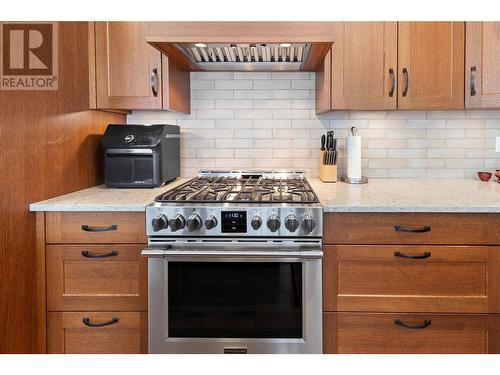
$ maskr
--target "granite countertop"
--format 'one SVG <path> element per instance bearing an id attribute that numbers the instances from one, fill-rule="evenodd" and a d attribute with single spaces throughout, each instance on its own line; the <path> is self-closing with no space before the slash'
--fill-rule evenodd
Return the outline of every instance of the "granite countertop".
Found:
<path id="1" fill-rule="evenodd" d="M 187 181 L 187 178 L 181 178 L 158 188 L 149 188 L 123 189 L 109 188 L 104 185 L 101 185 L 31 204 L 30 211 L 145 211 L 145 206 L 153 202 L 156 196 L 169 189 L 179 185 Z"/>
<path id="2" fill-rule="evenodd" d="M 310 179 L 310 182 L 326 212 L 440 212 L 485 213 L 500 212 L 500 184 L 495 181 L 483 182 L 476 180 L 438 179 L 434 180 L 416 179 L 370 179 L 368 183 L 363 185 L 354 185 L 343 183 L 323 183 L 318 179 Z"/>
<path id="3" fill-rule="evenodd" d="M 484 182 L 473 180 L 434 180 L 412 179 L 371 179 L 367 185 L 353 185 L 342 183 L 323 183 L 317 178 L 309 178 L 310 182 L 326 212 L 452 212 L 477 213 L 500 212 L 500 184 L 493 182 Z M 151 189 L 112 189 L 101 185 L 29 205 L 31 211 L 145 211 L 145 206 L 153 202 L 155 197 L 161 193 L 186 181 L 185 177 L 159 188 Z"/>

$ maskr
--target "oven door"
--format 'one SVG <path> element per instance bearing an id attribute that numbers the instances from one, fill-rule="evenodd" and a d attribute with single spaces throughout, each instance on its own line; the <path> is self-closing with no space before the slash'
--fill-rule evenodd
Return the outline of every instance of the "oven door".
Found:
<path id="1" fill-rule="evenodd" d="M 149 353 L 321 353 L 322 349 L 322 259 L 321 244 L 284 246 L 280 244 L 251 245 L 197 244 L 170 245 L 168 249 L 153 248 L 142 251 L 149 259 Z"/>

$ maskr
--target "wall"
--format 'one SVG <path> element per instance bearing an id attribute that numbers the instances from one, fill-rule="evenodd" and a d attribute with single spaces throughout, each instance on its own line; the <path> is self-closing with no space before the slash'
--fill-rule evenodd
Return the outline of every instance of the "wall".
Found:
<path id="1" fill-rule="evenodd" d="M 37 350 L 36 312 L 35 305 L 36 279 L 35 214 L 28 211 L 28 204 L 95 185 L 101 182 L 97 144 L 108 122 L 125 122 L 125 116 L 89 110 L 89 90 L 87 44 L 87 23 L 59 23 L 59 89 L 55 91 L 0 91 L 0 170 L 2 174 L 0 181 L 0 353 L 31 353 Z"/>
<path id="2" fill-rule="evenodd" d="M 342 174 L 345 169 L 345 137 L 349 127 L 356 126 L 363 137 L 363 160 L 364 174 L 369 177 L 420 178 L 468 178 L 474 176 L 476 171 L 500 169 L 500 154 L 495 153 L 495 136 L 500 136 L 500 111 L 380 111 L 337 111 L 316 117 L 314 109 L 314 73 L 293 72 L 261 73 L 204 72 L 191 74 L 192 114 L 186 115 L 164 112 L 134 111 L 128 118 L 128 123 L 164 123 L 177 124 L 181 127 L 182 137 L 181 174 L 189 176 L 204 168 L 284 168 L 303 169 L 311 176 L 318 176 L 320 137 L 328 129 L 335 130 L 341 147 L 339 166 Z"/>

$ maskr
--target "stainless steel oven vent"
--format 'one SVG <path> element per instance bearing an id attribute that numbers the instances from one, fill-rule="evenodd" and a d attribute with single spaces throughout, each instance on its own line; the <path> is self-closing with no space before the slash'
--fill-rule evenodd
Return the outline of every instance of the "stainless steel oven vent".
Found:
<path id="1" fill-rule="evenodd" d="M 234 44 L 208 44 L 204 46 L 189 44 L 175 45 L 182 51 L 192 60 L 204 70 L 233 70 L 252 71 L 259 70 L 263 71 L 276 70 L 298 71 L 307 57 L 310 48 L 310 44 L 288 44 L 284 47 L 282 43 L 265 43 L 247 44 L 238 43 Z"/>

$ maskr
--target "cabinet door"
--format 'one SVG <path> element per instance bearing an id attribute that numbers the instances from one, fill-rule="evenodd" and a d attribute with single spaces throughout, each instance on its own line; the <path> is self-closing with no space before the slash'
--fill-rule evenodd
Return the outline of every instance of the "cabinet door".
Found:
<path id="1" fill-rule="evenodd" d="M 466 76 L 465 99 L 466 108 L 500 108 L 500 22 L 466 22 L 466 29 L 467 34 L 466 43 Z"/>
<path id="2" fill-rule="evenodd" d="M 398 60 L 398 109 L 420 109 L 424 110 L 435 109 L 457 109 L 464 108 L 464 22 L 399 22 Z"/>
<path id="3" fill-rule="evenodd" d="M 97 107 L 103 109 L 162 109 L 161 53 L 148 44 L 145 40 L 147 29 L 147 22 L 96 22 L 95 29 L 96 61 L 96 75 Z"/>
<path id="4" fill-rule="evenodd" d="M 361 110 L 381 110 L 396 109 L 397 98 L 396 89 L 397 51 L 397 22 L 338 22 L 335 26 L 335 42 L 332 48 L 332 109 Z"/>
<path id="5" fill-rule="evenodd" d="M 500 283 L 499 269 L 500 265 L 499 247 L 487 246 L 441 246 L 350 245 L 346 246 L 325 246 L 323 264 L 323 307 L 325 311 L 407 312 L 446 313 L 500 313 L 498 294 Z"/>
<path id="6" fill-rule="evenodd" d="M 141 256 L 142 245 L 46 245 L 47 290 L 47 310 L 52 311 L 147 311 L 147 259 Z"/>
<path id="7" fill-rule="evenodd" d="M 323 317 L 324 337 L 323 353 L 357 354 L 475 354 L 498 353 L 500 319 L 498 315 L 484 315 L 480 314 L 468 315 L 400 314 L 376 314 L 354 313 L 324 313 Z"/>
<path id="8" fill-rule="evenodd" d="M 49 312 L 47 316 L 47 353 L 52 354 L 147 354 L 147 313 L 143 312 Z"/>

